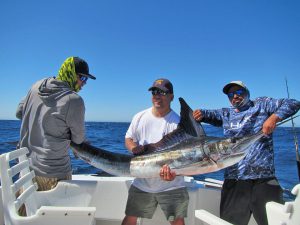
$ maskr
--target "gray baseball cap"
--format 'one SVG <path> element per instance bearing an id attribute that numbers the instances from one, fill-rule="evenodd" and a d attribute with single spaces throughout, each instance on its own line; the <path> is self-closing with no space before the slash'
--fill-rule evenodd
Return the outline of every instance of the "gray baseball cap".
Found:
<path id="1" fill-rule="evenodd" d="M 245 84 L 241 81 L 231 81 L 231 82 L 225 85 L 223 89 L 223 93 L 227 95 L 230 88 L 233 86 L 237 85 L 243 88 L 248 92 L 249 92 L 249 91 Z"/>

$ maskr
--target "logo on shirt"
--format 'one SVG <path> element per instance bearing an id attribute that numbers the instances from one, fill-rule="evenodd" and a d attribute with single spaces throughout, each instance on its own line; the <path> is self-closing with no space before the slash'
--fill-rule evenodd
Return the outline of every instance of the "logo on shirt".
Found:
<path id="1" fill-rule="evenodd" d="M 231 122 L 230 124 L 230 128 L 233 129 L 240 129 L 242 127 L 250 120 L 251 116 L 249 116 L 245 117 L 241 122 L 235 122 L 237 123 Z"/>

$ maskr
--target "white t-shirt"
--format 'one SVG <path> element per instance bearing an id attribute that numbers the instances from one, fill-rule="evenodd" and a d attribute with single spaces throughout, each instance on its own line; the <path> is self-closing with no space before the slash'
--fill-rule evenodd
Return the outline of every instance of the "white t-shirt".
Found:
<path id="1" fill-rule="evenodd" d="M 155 117 L 152 112 L 152 107 L 136 114 L 133 119 L 126 133 L 125 138 L 131 138 L 135 142 L 139 143 L 139 145 L 142 145 L 159 142 L 163 137 L 163 136 L 171 132 L 176 129 L 178 124 L 181 118 L 172 110 L 164 117 Z M 148 192 L 155 193 L 179 188 L 184 187 L 184 176 L 178 176 L 172 181 L 165 181 L 160 178 L 134 178 L 133 185 L 143 191 Z"/>

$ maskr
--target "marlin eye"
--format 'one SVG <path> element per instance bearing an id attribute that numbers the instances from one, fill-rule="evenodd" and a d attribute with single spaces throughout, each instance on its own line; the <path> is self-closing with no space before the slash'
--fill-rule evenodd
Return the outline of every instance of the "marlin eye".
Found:
<path id="1" fill-rule="evenodd" d="M 234 138 L 231 138 L 231 143 L 236 143 L 236 138 L 232 137 Z"/>

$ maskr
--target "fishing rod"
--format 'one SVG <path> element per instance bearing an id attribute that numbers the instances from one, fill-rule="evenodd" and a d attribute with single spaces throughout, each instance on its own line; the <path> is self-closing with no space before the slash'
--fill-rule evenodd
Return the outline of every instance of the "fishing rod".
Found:
<path id="1" fill-rule="evenodd" d="M 300 182 L 300 162 L 299 149 L 298 140 L 295 128 L 294 121 L 293 119 L 296 118 L 292 116 L 291 119 L 292 127 L 294 138 L 295 149 L 296 155 L 296 160 L 298 171 L 298 176 Z M 285 77 L 286 88 L 288 97 L 289 99 L 290 97 L 289 91 L 288 87 L 287 78 Z"/>

